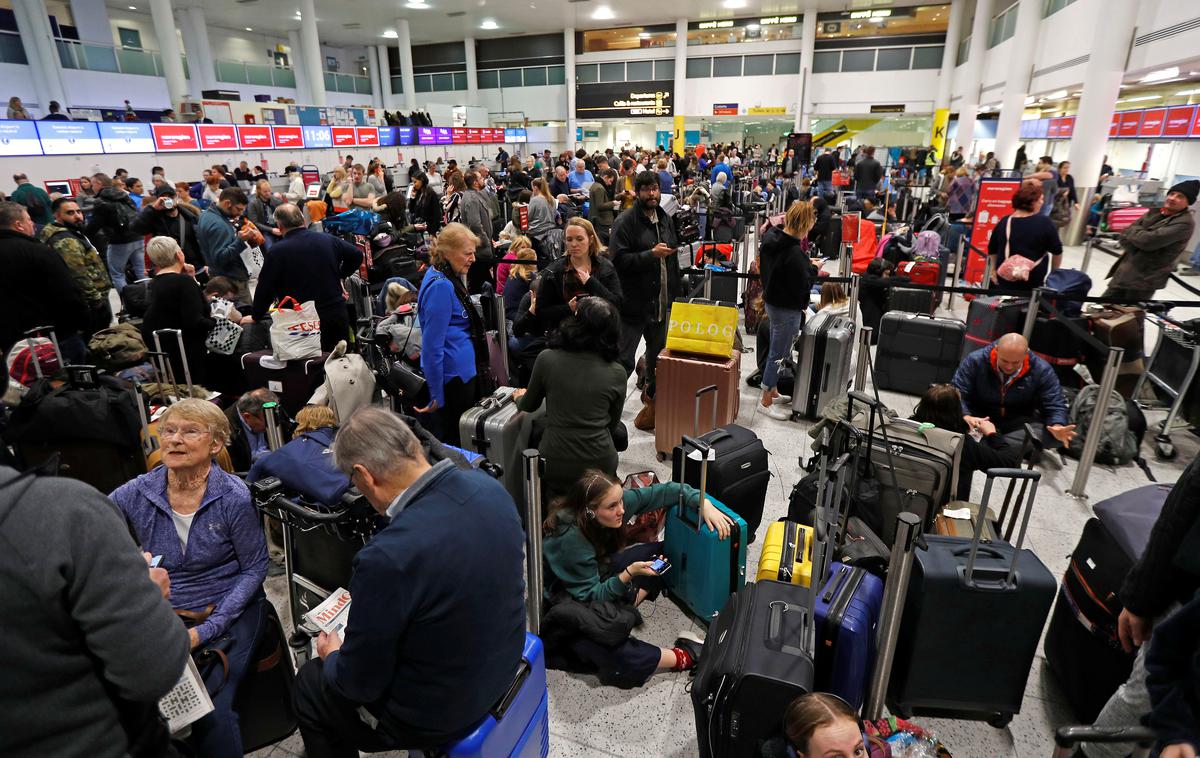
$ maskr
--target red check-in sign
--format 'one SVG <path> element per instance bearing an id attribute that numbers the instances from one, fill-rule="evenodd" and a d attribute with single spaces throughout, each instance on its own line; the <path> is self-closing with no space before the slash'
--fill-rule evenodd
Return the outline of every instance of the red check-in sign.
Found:
<path id="1" fill-rule="evenodd" d="M 356 133 L 357 145 L 367 147 L 379 145 L 379 140 L 378 129 L 375 127 L 356 127 Z"/>
<path id="2" fill-rule="evenodd" d="M 353 147 L 357 145 L 356 136 L 354 127 L 332 127 L 333 143 L 335 147 Z"/>
<path id="3" fill-rule="evenodd" d="M 1166 108 L 1145 109 L 1138 133 L 1140 137 L 1158 137 L 1162 136 L 1165 124 L 1166 114 Z"/>
<path id="4" fill-rule="evenodd" d="M 209 150 L 225 151 L 238 149 L 236 130 L 233 125 L 202 124 L 197 126 L 199 141 L 202 149 Z"/>
<path id="5" fill-rule="evenodd" d="M 151 127 L 156 150 L 160 152 L 187 151 L 198 151 L 200 146 L 195 125 L 186 124 L 152 123 Z"/>
<path id="6" fill-rule="evenodd" d="M 1142 111 L 1122 112 L 1117 136 L 1126 138 L 1138 136 L 1142 118 Z"/>
<path id="7" fill-rule="evenodd" d="M 1186 137 L 1192 124 L 1196 111 L 1196 106 L 1179 106 L 1168 109 L 1163 133 L 1163 137 Z"/>
<path id="8" fill-rule="evenodd" d="M 246 150 L 265 149 L 271 149 L 273 145 L 271 127 L 266 125 L 237 126 L 237 131 L 241 148 Z"/>
<path id="9" fill-rule="evenodd" d="M 302 127 L 298 126 L 274 126 L 272 129 L 275 148 L 284 149 L 301 149 L 304 147 Z"/>

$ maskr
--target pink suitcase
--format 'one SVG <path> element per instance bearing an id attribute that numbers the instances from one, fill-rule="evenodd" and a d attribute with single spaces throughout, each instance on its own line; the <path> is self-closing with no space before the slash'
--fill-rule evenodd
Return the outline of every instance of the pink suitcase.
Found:
<path id="1" fill-rule="evenodd" d="M 1124 230 L 1130 226 L 1139 218 L 1147 213 L 1149 209 L 1144 207 L 1115 208 L 1109 212 L 1106 221 L 1106 230 L 1110 232 L 1119 232 Z"/>

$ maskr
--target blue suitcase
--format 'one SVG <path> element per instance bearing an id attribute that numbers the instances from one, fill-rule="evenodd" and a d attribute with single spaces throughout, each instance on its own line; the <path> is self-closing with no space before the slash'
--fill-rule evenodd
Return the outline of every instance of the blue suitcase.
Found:
<path id="1" fill-rule="evenodd" d="M 833 561 L 821 590 L 814 600 L 816 629 L 815 661 L 816 669 L 816 690 L 836 694 L 857 710 L 863 705 L 876 652 L 876 630 L 882 605 L 884 585 L 881 579 L 862 568 L 846 566 Z"/>
<path id="2" fill-rule="evenodd" d="M 689 508 L 683 500 L 668 512 L 665 527 L 664 554 L 673 567 L 664 577 L 669 593 L 688 610 L 708 624 L 724 606 L 729 597 L 743 586 L 745 579 L 747 524 L 741 517 L 711 496 L 707 496 L 708 500 L 734 521 L 734 527 L 728 539 L 720 540 L 717 534 L 701 521 L 698 509 Z M 685 481 L 688 464 L 699 460 L 701 494 L 706 490 L 708 464 L 713 448 L 702 441 L 684 436 L 683 463 L 679 471 L 679 478 Z"/>

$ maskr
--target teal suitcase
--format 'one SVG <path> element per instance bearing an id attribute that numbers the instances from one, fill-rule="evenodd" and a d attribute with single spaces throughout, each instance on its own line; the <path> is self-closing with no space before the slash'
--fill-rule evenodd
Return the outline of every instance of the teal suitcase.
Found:
<path id="1" fill-rule="evenodd" d="M 682 500 L 668 512 L 665 527 L 664 554 L 673 567 L 663 576 L 669 593 L 686 609 L 706 623 L 710 622 L 725 605 L 730 595 L 740 590 L 745 581 L 747 526 L 742 518 L 711 496 L 705 497 L 734 521 L 734 527 L 728 539 L 720 540 L 715 532 L 701 522 L 698 509 L 693 509 Z M 686 469 L 690 464 L 701 467 L 700 489 L 703 494 L 707 480 L 707 470 L 711 446 L 685 435 L 683 445 L 684 458 L 679 477 L 686 482 Z"/>

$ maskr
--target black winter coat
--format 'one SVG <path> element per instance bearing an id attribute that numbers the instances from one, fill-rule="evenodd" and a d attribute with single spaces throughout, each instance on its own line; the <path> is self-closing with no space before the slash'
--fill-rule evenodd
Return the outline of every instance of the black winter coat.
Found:
<path id="1" fill-rule="evenodd" d="M 654 317 L 661 284 L 661 268 L 659 259 L 651 252 L 659 241 L 674 247 L 678 244 L 673 219 L 659 208 L 657 214 L 657 224 L 652 224 L 637 201 L 633 206 L 620 213 L 614 221 L 610 234 L 609 250 L 620 281 L 623 297 L 620 309 L 623 320 L 634 321 Z M 682 295 L 683 287 L 677 257 L 673 254 L 666 257 L 668 305 Z"/>
<path id="2" fill-rule="evenodd" d="M 524 326 L 529 333 L 545 333 L 554 329 L 572 313 L 566 295 L 567 280 L 574 282 L 573 287 L 578 286 L 578 278 L 568 273 L 569 257 L 563 256 L 552 263 L 541 276 L 537 292 L 536 327 Z M 612 303 L 620 313 L 623 300 L 622 284 L 614 266 L 607 258 L 597 256 L 592 258 L 592 274 L 582 289 L 585 295 L 600 297 Z"/>
<path id="3" fill-rule="evenodd" d="M 809 305 L 811 286 L 817 273 L 803 247 L 802 242 L 783 231 L 782 227 L 772 227 L 765 233 L 760 248 L 760 270 L 762 279 L 764 302 L 771 306 L 803 311 Z"/>
<path id="4" fill-rule="evenodd" d="M 87 324 L 89 313 L 83 294 L 62 257 L 45 244 L 20 232 L 9 229 L 0 229 L 0 305 L 0 350 L 6 353 L 16 341 L 22 339 L 24 332 L 38 326 L 52 325 L 60 341 L 77 333 Z"/>
<path id="5" fill-rule="evenodd" d="M 87 235 L 91 238 L 98 233 L 102 234 L 108 244 L 122 244 L 138 240 L 143 236 L 133 229 L 133 223 L 138 213 L 137 207 L 126 192 L 112 187 L 108 187 L 101 190 L 96 197 L 91 221 L 86 230 Z"/>
<path id="6" fill-rule="evenodd" d="M 178 207 L 178 214 L 172 218 L 166 211 L 159 211 L 146 204 L 133 223 L 130 228 L 139 235 L 166 236 L 173 238 L 179 243 L 184 253 L 186 262 L 193 265 L 199 270 L 206 265 L 200 251 L 196 229 L 197 217 L 190 209 Z"/>

